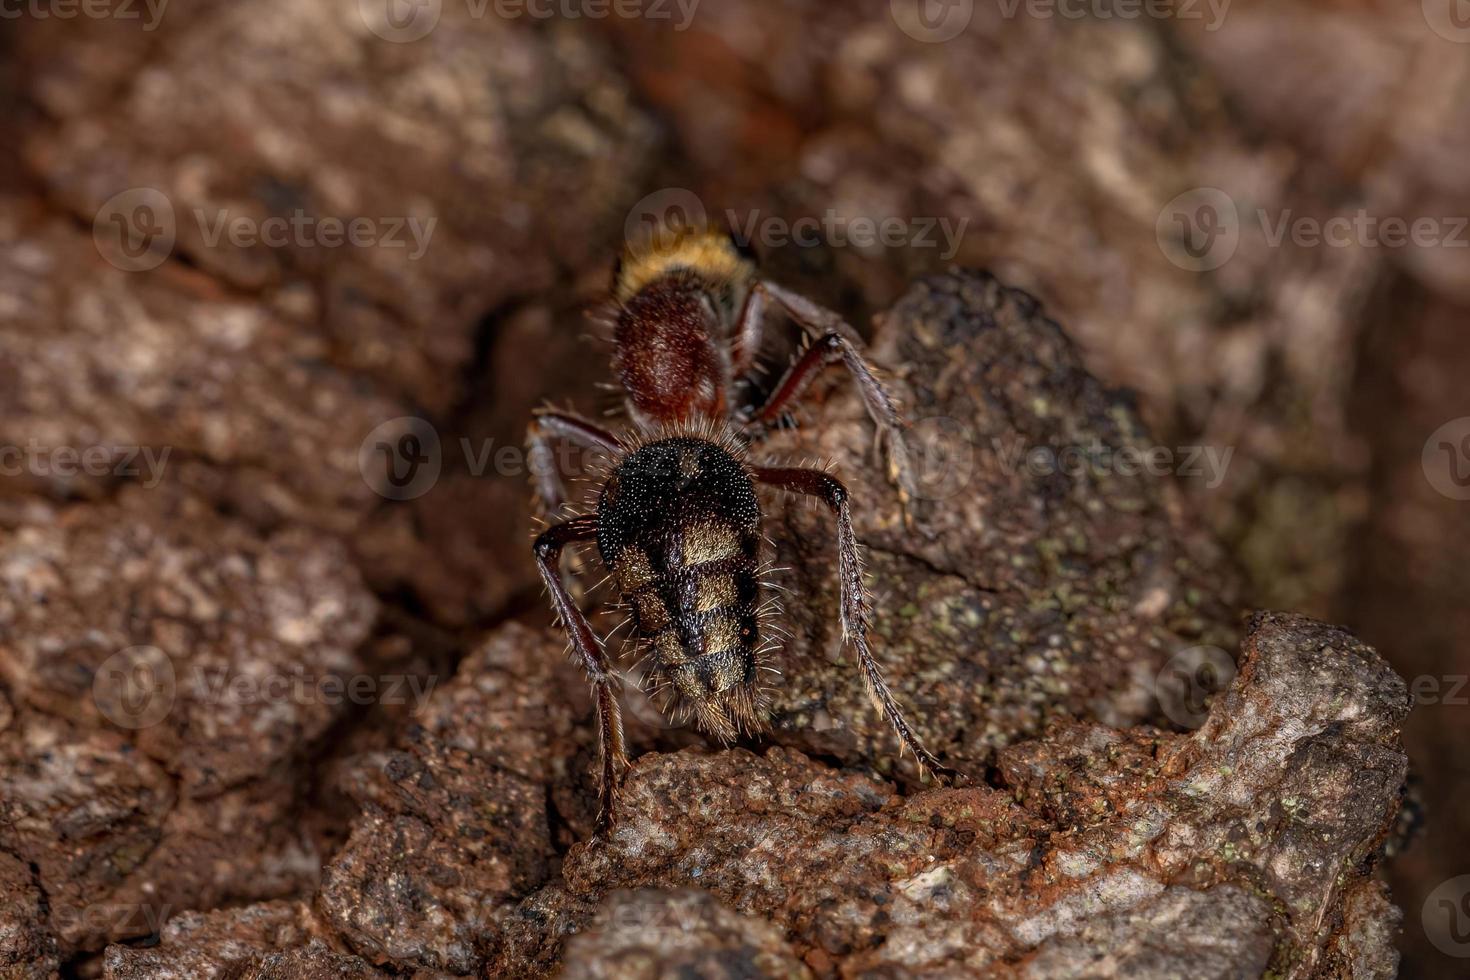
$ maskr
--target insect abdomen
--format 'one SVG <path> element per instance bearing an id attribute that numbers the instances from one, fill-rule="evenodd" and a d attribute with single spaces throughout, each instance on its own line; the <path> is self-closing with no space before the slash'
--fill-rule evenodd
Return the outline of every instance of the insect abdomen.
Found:
<path id="1" fill-rule="evenodd" d="M 723 448 L 699 438 L 675 438 L 644 446 L 625 459 L 609 482 L 599 506 L 599 544 L 631 609 L 659 681 L 713 733 L 730 738 L 738 727 L 755 728 L 759 638 L 758 530 L 759 512 L 750 478 L 740 463 Z"/>
<path id="2" fill-rule="evenodd" d="M 684 697 L 719 694 L 749 680 L 757 634 L 757 594 L 755 542 L 743 540 L 735 529 L 707 522 L 705 526 L 676 532 L 687 539 L 691 534 L 718 538 L 728 543 L 728 553 L 718 558 L 673 567 L 627 597 L 635 612 L 639 631 L 648 642 L 658 665 Z"/>

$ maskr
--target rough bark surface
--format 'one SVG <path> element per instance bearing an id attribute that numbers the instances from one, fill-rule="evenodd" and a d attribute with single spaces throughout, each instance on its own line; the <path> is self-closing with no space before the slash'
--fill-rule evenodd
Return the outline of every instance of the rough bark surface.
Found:
<path id="1" fill-rule="evenodd" d="M 1259 615 L 1246 626 L 1237 675 L 1191 735 L 1154 727 L 1162 655 L 1220 627 L 1190 585 L 1189 529 L 1170 525 L 1166 483 L 1072 484 L 1018 480 L 976 453 L 973 500 L 920 516 L 937 537 L 906 537 L 881 475 L 852 480 L 879 501 L 862 527 L 875 546 L 869 573 L 885 601 L 878 616 L 890 677 L 941 754 L 977 776 L 968 787 L 922 787 L 891 766 L 892 746 L 826 624 L 832 602 L 828 533 L 818 512 L 776 506 L 775 540 L 795 542 L 787 615 L 796 629 L 771 740 L 725 751 L 669 747 L 688 736 L 638 723 L 634 744 L 659 748 L 636 759 L 612 833 L 590 842 L 592 742 L 586 701 L 555 632 L 508 626 L 491 635 L 401 731 L 395 748 L 357 760 L 346 782 L 362 809 L 344 846 L 328 860 L 315 906 L 335 942 L 378 969 L 522 976 L 565 968 L 603 976 L 667 975 L 677 962 L 713 964 L 744 956 L 779 975 L 952 975 L 980 970 L 1015 976 L 1342 975 L 1391 976 L 1394 912 L 1372 875 L 1395 820 L 1407 764 L 1397 737 L 1410 700 L 1401 679 L 1346 632 L 1294 615 Z M 1050 444 L 1097 430 L 1111 443 L 1136 436 L 1129 409 L 1076 367 L 1066 337 L 1026 298 L 979 274 L 956 274 L 921 283 L 884 319 L 879 350 L 962 392 L 993 378 L 968 425 L 1006 428 Z M 835 390 L 808 431 L 863 458 L 860 407 Z M 1006 607 L 1030 609 L 1046 629 L 1009 628 L 1011 643 L 988 639 L 986 615 Z M 971 565 L 989 581 L 975 604 L 951 611 Z M 948 373 L 924 363 L 924 350 L 974 352 Z M 1010 561 L 996 559 L 989 533 L 1008 534 Z M 934 596 L 941 604 L 904 612 L 906 597 Z M 1042 600 L 1070 593 L 1073 603 L 1059 611 Z M 296 954 L 338 962 L 319 948 Z"/>
<path id="2" fill-rule="evenodd" d="M 1380 138 L 1252 85 L 1282 34 L 1263 4 L 1245 4 L 1222 45 L 1170 25 L 998 17 L 984 4 L 959 42 L 923 45 L 902 33 L 888 3 L 789 3 L 757 17 L 710 3 L 688 33 L 649 23 L 520 23 L 444 3 L 442 25 L 419 43 L 386 43 L 353 0 L 214 2 L 174 7 L 154 34 L 115 20 L 39 21 L 8 45 L 0 104 L 18 107 L 1 163 L 0 284 L 0 446 L 94 447 L 102 476 L 25 470 L 0 486 L 0 977 L 150 978 L 867 976 L 1392 977 L 1400 916 L 1377 874 L 1402 831 L 1404 685 L 1377 654 L 1340 629 L 1287 613 L 1240 620 L 1242 558 L 1250 593 L 1321 611 L 1341 580 L 1363 457 L 1345 413 L 1354 339 L 1369 293 L 1386 278 L 1454 295 L 1465 277 L 1458 265 L 1395 265 L 1371 250 L 1274 248 L 1246 226 L 1236 259 L 1209 276 L 1169 264 L 1155 221 L 1178 192 L 1214 184 L 1271 212 L 1332 213 L 1319 171 L 1387 188 L 1380 209 L 1459 199 L 1446 169 L 1464 110 L 1436 102 L 1451 135 L 1405 157 L 1417 123 L 1404 116 L 1379 172 L 1355 150 Z M 595 841 L 592 707 L 536 592 L 524 474 L 500 472 L 477 454 L 520 442 L 529 408 L 547 398 L 577 401 L 607 376 L 607 350 L 581 340 L 632 202 L 660 183 L 694 188 L 716 221 L 733 201 L 740 217 L 943 215 L 972 221 L 954 257 L 1047 296 L 1065 331 L 1029 295 L 918 248 L 768 248 L 770 273 L 873 326 L 874 352 L 912 417 L 923 487 L 911 532 L 871 451 L 872 428 L 849 384 L 823 381 L 799 423 L 756 447 L 760 461 L 823 460 L 850 486 L 875 602 L 874 649 L 925 743 L 972 778 L 952 789 L 923 783 L 868 700 L 837 624 L 833 523 L 808 502 L 766 498 L 766 528 L 787 630 L 770 733 L 724 750 L 661 719 L 624 676 L 633 767 L 613 832 Z M 389 248 L 242 245 L 215 230 L 297 213 L 436 221 L 422 262 Z M 160 266 L 129 273 L 91 225 L 108 200 L 133 188 L 164 195 L 176 234 Z M 1067 450 L 1148 453 L 1162 442 L 1232 446 L 1238 457 L 1219 487 L 1101 464 L 1066 473 L 1050 463 Z M 362 453 L 401 434 L 405 415 L 437 425 L 443 473 L 422 497 L 389 501 Z M 1460 553 L 1432 520 L 1397 518 L 1384 569 L 1439 555 L 1421 596 L 1458 579 Z M 355 678 L 411 680 L 408 702 L 333 696 Z M 1456 643 L 1452 619 L 1423 614 L 1423 648 Z M 1261 133 L 1246 123 L 1288 103 L 1302 114 Z M 1365 578 L 1381 608 L 1402 584 Z M 1291 26 L 1338 54 L 1309 16 Z M 1426 427 L 1455 397 L 1422 405 Z M 1425 744 L 1458 745 L 1448 722 Z M 1454 304 L 1425 301 L 1448 324 Z"/>

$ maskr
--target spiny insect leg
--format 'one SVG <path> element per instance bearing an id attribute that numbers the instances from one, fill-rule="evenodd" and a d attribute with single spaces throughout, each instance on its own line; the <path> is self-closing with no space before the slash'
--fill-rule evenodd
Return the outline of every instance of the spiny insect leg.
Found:
<path id="1" fill-rule="evenodd" d="M 743 377 L 754 367 L 762 341 L 765 314 L 768 306 L 769 294 L 757 284 L 746 295 L 732 343 L 731 362 L 733 375 L 737 378 Z"/>
<path id="2" fill-rule="evenodd" d="M 798 294 L 774 284 L 761 282 L 752 288 L 752 295 L 765 294 L 777 301 L 798 324 L 817 339 L 789 368 L 765 404 L 759 407 L 750 418 L 750 424 L 759 429 L 769 428 L 790 409 L 820 372 L 829 365 L 841 362 L 857 384 L 866 409 L 877 427 L 877 443 L 886 445 L 889 477 L 898 490 L 906 524 L 912 526 L 911 503 L 917 490 L 904 432 L 905 424 L 891 395 L 879 379 L 865 356 L 861 339 L 854 328 L 835 313 Z"/>
<path id="3" fill-rule="evenodd" d="M 845 639 L 854 645 L 869 693 L 895 730 L 901 745 L 912 751 L 922 769 L 940 777 L 953 779 L 961 774 L 942 765 L 914 733 L 891 694 L 868 644 L 869 606 L 862 574 L 861 560 L 852 524 L 848 490 L 839 480 L 820 470 L 800 468 L 759 468 L 753 471 L 758 481 L 787 491 L 815 497 L 826 503 L 836 517 L 839 561 L 840 615 Z"/>
<path id="4" fill-rule="evenodd" d="M 555 610 L 569 635 L 572 647 L 587 674 L 593 690 L 598 728 L 601 769 L 598 828 L 603 831 L 610 825 L 615 808 L 619 775 L 627 766 L 620 712 L 614 691 L 614 679 L 605 654 L 582 612 L 573 601 L 562 580 L 559 557 L 567 544 L 595 539 L 597 532 L 596 516 L 585 516 L 556 525 L 539 535 L 533 546 L 541 575 L 550 592 Z"/>
<path id="5" fill-rule="evenodd" d="M 619 451 L 616 437 L 600 426 L 576 414 L 547 408 L 541 408 L 534 411 L 527 429 L 527 440 L 531 454 L 532 472 L 537 484 L 538 494 L 548 517 L 556 514 L 566 500 L 565 485 L 552 448 L 552 440 L 560 438 L 581 446 L 611 455 Z"/>

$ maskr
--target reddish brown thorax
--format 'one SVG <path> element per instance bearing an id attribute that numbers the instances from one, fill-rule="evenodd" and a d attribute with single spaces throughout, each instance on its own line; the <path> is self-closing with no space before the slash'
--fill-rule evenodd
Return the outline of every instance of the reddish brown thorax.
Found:
<path id="1" fill-rule="evenodd" d="M 650 240 L 625 252 L 616 277 L 615 362 L 634 420 L 648 427 L 705 423 L 724 424 L 729 408 L 727 392 L 731 379 L 729 345 L 737 318 L 755 278 L 755 266 L 727 234 L 716 230 L 661 230 Z"/>
<path id="2" fill-rule="evenodd" d="M 648 284 L 624 304 L 615 326 L 616 366 L 634 417 L 643 424 L 668 425 L 706 420 L 717 423 L 725 418 L 728 367 L 718 337 L 723 328 L 694 276 L 674 274 Z"/>

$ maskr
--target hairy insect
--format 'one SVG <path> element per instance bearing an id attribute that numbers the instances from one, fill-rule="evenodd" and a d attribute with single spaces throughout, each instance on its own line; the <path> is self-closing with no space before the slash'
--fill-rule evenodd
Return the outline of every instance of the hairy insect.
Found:
<path id="1" fill-rule="evenodd" d="M 917 739 L 886 686 L 868 643 L 869 609 L 847 487 L 822 469 L 759 467 L 748 462 L 746 447 L 786 413 L 823 368 L 840 362 L 853 377 L 887 451 L 888 466 L 907 514 L 912 485 L 900 414 L 863 354 L 860 337 L 841 317 L 796 294 L 758 278 L 753 260 L 724 232 L 668 229 L 623 257 L 615 277 L 612 313 L 616 365 L 634 432 L 622 438 L 578 415 L 547 409 L 537 411 L 527 436 L 533 450 L 547 459 L 552 438 L 563 438 L 608 455 L 612 462 L 592 512 L 552 526 L 535 540 L 534 553 L 554 607 L 592 684 L 600 739 L 600 828 L 612 821 L 620 775 L 627 763 L 611 663 L 564 582 L 560 559 L 566 545 L 594 541 L 626 604 L 651 665 L 650 678 L 667 711 L 688 717 L 721 741 L 762 729 L 769 695 L 762 678 L 772 646 L 762 635 L 762 587 L 758 571 L 761 514 L 757 483 L 817 498 L 835 515 L 842 628 L 873 699 L 925 771 L 954 776 Z M 752 370 L 767 310 L 774 305 L 816 339 L 790 366 L 763 404 L 735 407 L 736 383 Z M 539 493 L 550 514 L 564 502 L 565 490 L 555 467 L 538 467 Z"/>

